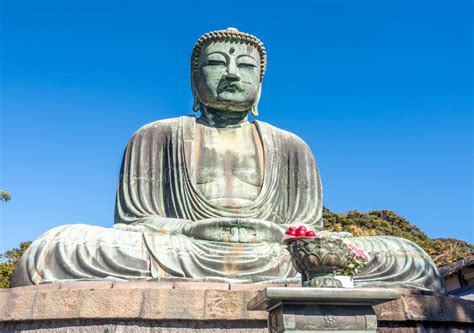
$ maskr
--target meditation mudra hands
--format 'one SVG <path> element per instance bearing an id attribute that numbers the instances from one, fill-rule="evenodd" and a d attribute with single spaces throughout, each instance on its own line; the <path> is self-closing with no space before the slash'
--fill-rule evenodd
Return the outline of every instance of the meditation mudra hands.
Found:
<path id="1" fill-rule="evenodd" d="M 183 234 L 190 237 L 203 240 L 242 243 L 278 242 L 280 241 L 284 234 L 285 228 L 275 223 L 259 219 L 245 218 L 213 218 L 199 221 L 196 221 L 186 225 L 183 229 Z"/>

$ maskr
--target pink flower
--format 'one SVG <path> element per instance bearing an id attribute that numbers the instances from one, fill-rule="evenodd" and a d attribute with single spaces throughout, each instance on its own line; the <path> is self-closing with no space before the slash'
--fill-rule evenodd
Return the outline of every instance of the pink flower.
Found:
<path id="1" fill-rule="evenodd" d="M 362 249 L 360 249 L 352 245 L 348 247 L 349 248 L 352 254 L 356 257 L 364 259 L 368 259 L 368 257 L 364 250 Z"/>

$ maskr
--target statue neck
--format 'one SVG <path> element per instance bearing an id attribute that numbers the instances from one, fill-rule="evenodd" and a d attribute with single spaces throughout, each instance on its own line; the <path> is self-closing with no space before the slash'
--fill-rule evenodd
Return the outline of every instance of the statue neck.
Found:
<path id="1" fill-rule="evenodd" d="M 233 127 L 239 127 L 243 125 L 248 124 L 248 115 L 249 111 L 239 112 L 225 111 L 219 110 L 203 107 L 201 107 L 201 115 L 197 120 L 209 126 L 220 128 Z"/>

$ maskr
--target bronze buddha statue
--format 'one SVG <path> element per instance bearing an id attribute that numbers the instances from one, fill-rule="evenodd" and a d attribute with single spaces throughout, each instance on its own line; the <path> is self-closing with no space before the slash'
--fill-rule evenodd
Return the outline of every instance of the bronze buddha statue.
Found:
<path id="1" fill-rule="evenodd" d="M 66 225 L 49 230 L 34 242 L 22 258 L 14 276 L 14 286 L 21 286 L 61 280 L 117 279 L 130 280 L 145 279 L 162 280 L 166 279 L 244 283 L 258 282 L 275 283 L 300 281 L 288 255 L 280 241 L 288 225 L 304 225 L 313 230 L 322 230 L 322 190 L 319 172 L 309 147 L 298 136 L 261 121 L 248 121 L 249 114 L 257 116 L 262 83 L 267 63 L 266 51 L 261 41 L 254 36 L 230 28 L 205 34 L 197 42 L 192 52 L 191 67 L 192 90 L 195 100 L 193 109 L 201 112 L 199 117 L 189 116 L 157 121 L 146 125 L 137 131 L 128 143 L 123 159 L 117 193 L 114 228 L 83 225 Z M 355 237 L 350 241 L 370 254 L 371 261 L 355 279 L 356 287 L 406 287 L 440 291 L 443 287 L 435 265 L 427 254 L 411 241 L 393 237 Z"/>

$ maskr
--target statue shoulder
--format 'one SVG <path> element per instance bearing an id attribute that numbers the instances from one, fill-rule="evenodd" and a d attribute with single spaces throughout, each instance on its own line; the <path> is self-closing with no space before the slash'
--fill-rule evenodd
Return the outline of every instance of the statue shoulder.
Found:
<path id="1" fill-rule="evenodd" d="M 132 141 L 134 138 L 146 136 L 152 134 L 172 134 L 173 130 L 178 129 L 183 120 L 187 120 L 190 118 L 196 118 L 193 116 L 181 116 L 183 117 L 178 117 L 166 119 L 158 120 L 147 124 L 143 126 L 136 131 L 132 137 Z"/>
<path id="2" fill-rule="evenodd" d="M 268 130 L 272 132 L 272 135 L 277 137 L 281 139 L 287 145 L 292 148 L 291 150 L 303 151 L 311 153 L 311 150 L 306 142 L 302 138 L 295 134 L 291 132 L 277 127 L 266 122 L 258 121 L 257 124 L 260 128 L 265 128 L 268 132 Z"/>

